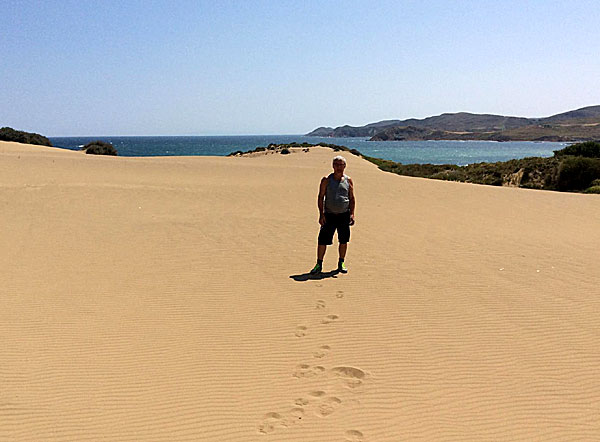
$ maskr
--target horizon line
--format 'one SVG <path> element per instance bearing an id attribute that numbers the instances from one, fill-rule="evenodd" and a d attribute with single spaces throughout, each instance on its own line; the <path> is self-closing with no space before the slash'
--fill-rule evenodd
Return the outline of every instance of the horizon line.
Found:
<path id="1" fill-rule="evenodd" d="M 171 134 L 130 135 L 124 135 L 120 134 L 112 135 L 108 135 L 46 135 L 47 138 L 65 138 L 88 137 L 213 137 L 222 137 L 253 136 L 306 136 L 306 134 L 179 134 L 175 135 Z"/>

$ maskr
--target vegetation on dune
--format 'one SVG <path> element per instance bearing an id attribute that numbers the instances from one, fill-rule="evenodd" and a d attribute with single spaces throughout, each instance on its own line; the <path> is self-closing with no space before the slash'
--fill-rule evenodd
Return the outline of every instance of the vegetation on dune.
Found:
<path id="1" fill-rule="evenodd" d="M 276 144 L 272 143 L 265 147 L 258 147 L 252 150 L 244 151 L 238 150 L 227 155 L 230 156 L 237 156 L 261 152 L 266 152 L 271 151 L 283 154 L 287 154 L 291 153 L 290 148 L 303 148 L 305 152 L 311 147 L 315 147 L 319 146 L 324 147 L 328 147 L 337 152 L 342 151 L 346 151 L 355 155 L 362 156 L 358 150 L 354 149 L 347 148 L 349 147 L 326 143 L 315 144 L 292 142 L 293 143 L 281 144 Z"/>
<path id="2" fill-rule="evenodd" d="M 9 127 L 4 127 L 0 129 L 0 141 L 8 141 L 28 144 L 48 146 L 53 147 L 49 139 L 37 133 L 30 133 L 13 129 Z M 112 144 L 98 140 L 86 144 L 81 150 L 87 154 L 104 155 L 111 155 L 115 156 L 119 154 Z"/>
<path id="3" fill-rule="evenodd" d="M 328 147 L 337 152 L 348 152 L 361 157 L 377 165 L 380 169 L 401 175 L 498 186 L 509 186 L 525 188 L 592 193 L 600 193 L 600 142 L 593 141 L 571 145 L 554 152 L 554 156 L 549 158 L 531 157 L 493 163 L 479 163 L 462 166 L 450 164 L 439 165 L 431 164 L 404 164 L 378 158 L 362 155 L 358 150 L 339 145 L 325 143 L 315 144 L 304 143 L 272 144 L 246 152 L 237 151 L 230 154 L 232 156 L 257 152 L 274 151 L 283 153 L 283 150 L 300 147 L 306 150 L 310 147 L 319 146 Z"/>
<path id="4" fill-rule="evenodd" d="M 570 145 L 558 151 L 554 151 L 554 155 L 561 157 L 570 155 L 573 156 L 578 156 L 592 158 L 600 158 L 600 142 L 593 141 L 586 142 Z"/>
<path id="5" fill-rule="evenodd" d="M 229 157 L 259 152 L 276 152 L 282 154 L 290 154 L 292 148 L 300 148 L 306 153 L 310 147 L 322 146 L 330 148 L 336 152 L 347 152 L 365 159 L 375 164 L 382 170 L 402 175 L 488 185 L 521 187 L 526 188 L 591 193 L 600 194 L 600 141 L 588 141 L 571 145 L 554 152 L 554 156 L 549 158 L 532 157 L 493 163 L 480 163 L 461 166 L 450 164 L 439 165 L 429 164 L 405 164 L 363 155 L 357 150 L 345 146 L 326 143 L 313 144 L 307 143 L 270 144 L 266 147 L 260 147 L 246 152 L 238 151 L 230 153 Z M 0 140 L 48 146 L 52 146 L 51 142 L 42 135 L 20 131 L 4 126 L 0 131 Z M 86 144 L 81 150 L 88 154 L 117 156 L 119 154 L 112 144 L 98 140 Z"/>
<path id="6" fill-rule="evenodd" d="M 81 150 L 85 151 L 86 154 L 103 155 L 108 155 L 117 156 L 118 152 L 117 151 L 112 144 L 100 140 L 96 140 L 86 144 Z"/>
<path id="7" fill-rule="evenodd" d="M 600 193 L 600 142 L 586 142 L 568 146 L 563 149 L 554 152 L 554 156 L 549 158 L 532 157 L 512 160 L 504 162 L 471 164 L 466 166 L 422 164 L 405 164 L 369 157 L 364 157 L 377 165 L 380 169 L 402 175 L 501 186 L 510 186 L 535 189 L 596 193 Z"/>
<path id="8" fill-rule="evenodd" d="M 9 127 L 2 127 L 0 130 L 0 141 L 8 141 L 21 143 L 28 144 L 48 146 L 52 147 L 52 145 L 49 139 L 39 134 L 35 133 L 31 133 L 23 131 L 19 131 Z"/>
<path id="9" fill-rule="evenodd" d="M 557 190 L 566 191 L 582 191 L 594 186 L 591 184 L 600 177 L 600 159 L 595 158 L 577 157 L 566 157 L 561 162 L 558 169 L 558 174 L 556 186 Z"/>
<path id="10" fill-rule="evenodd" d="M 592 181 L 591 185 L 583 192 L 585 193 L 589 193 L 600 194 L 600 179 L 595 179 L 597 180 Z"/>

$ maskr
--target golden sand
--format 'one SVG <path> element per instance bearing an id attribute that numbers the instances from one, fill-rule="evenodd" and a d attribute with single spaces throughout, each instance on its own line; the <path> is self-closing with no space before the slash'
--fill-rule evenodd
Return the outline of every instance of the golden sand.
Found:
<path id="1" fill-rule="evenodd" d="M 302 277 L 314 264 L 318 221 L 316 198 L 320 178 L 329 173 L 333 151 L 322 148 L 253 157 L 120 158 L 91 156 L 65 150 L 0 142 L 0 441 L 96 441 L 327 442 L 596 440 L 600 439 L 600 200 L 597 196 L 481 186 L 404 177 L 381 172 L 372 164 L 349 154 L 347 172 L 354 179 L 357 201 L 356 220 L 347 258 L 350 273 L 317 279 Z M 325 271 L 336 267 L 337 251 L 330 246 L 325 259 Z"/>

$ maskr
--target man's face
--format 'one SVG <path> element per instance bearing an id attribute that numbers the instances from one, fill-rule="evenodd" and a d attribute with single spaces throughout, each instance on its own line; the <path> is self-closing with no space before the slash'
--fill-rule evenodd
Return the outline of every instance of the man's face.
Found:
<path id="1" fill-rule="evenodd" d="M 333 166 L 334 172 L 339 174 L 344 172 L 346 165 L 343 161 L 337 160 L 333 162 Z"/>

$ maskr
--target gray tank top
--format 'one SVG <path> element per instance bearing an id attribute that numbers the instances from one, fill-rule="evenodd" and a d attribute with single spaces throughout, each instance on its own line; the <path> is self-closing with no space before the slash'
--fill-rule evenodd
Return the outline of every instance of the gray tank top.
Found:
<path id="1" fill-rule="evenodd" d="M 332 173 L 327 177 L 328 182 L 325 197 L 325 212 L 338 214 L 347 212 L 349 209 L 349 191 L 350 185 L 348 175 L 343 175 L 340 181 L 335 180 Z"/>

